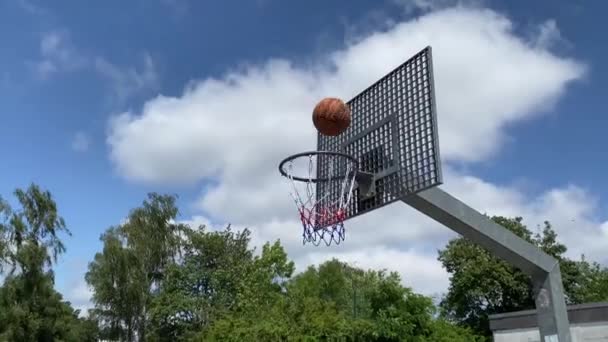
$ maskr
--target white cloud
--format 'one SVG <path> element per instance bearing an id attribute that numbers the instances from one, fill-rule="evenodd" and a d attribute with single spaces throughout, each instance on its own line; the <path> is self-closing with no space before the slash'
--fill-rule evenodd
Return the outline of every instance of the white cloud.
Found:
<path id="1" fill-rule="evenodd" d="M 57 72 L 69 72 L 81 69 L 87 65 L 87 60 L 72 44 L 68 32 L 64 30 L 56 30 L 45 33 L 42 37 L 40 43 L 40 49 L 41 59 L 33 63 L 27 62 L 32 66 L 36 76 L 42 79 L 47 79 Z"/>
<path id="2" fill-rule="evenodd" d="M 566 244 L 569 249 L 567 254 L 573 258 L 579 258 L 584 252 L 589 258 L 608 264 L 608 257 L 605 252 L 608 247 L 608 221 L 601 215 L 598 201 L 588 190 L 572 185 L 549 189 L 538 195 L 531 198 L 521 190 L 510 187 L 497 186 L 475 177 L 452 174 L 443 188 L 459 197 L 463 201 L 476 209 L 491 215 L 499 215 L 511 217 L 520 216 L 524 218 L 524 223 L 535 233 L 538 226 L 542 227 L 545 220 L 550 221 L 557 233 L 560 241 Z"/>
<path id="3" fill-rule="evenodd" d="M 92 295 L 92 291 L 84 281 L 81 281 L 77 283 L 72 287 L 72 291 L 70 297 L 75 302 L 83 302 L 88 301 L 91 299 Z"/>
<path id="4" fill-rule="evenodd" d="M 538 26 L 538 33 L 535 42 L 537 47 L 541 49 L 545 49 L 553 47 L 556 44 L 563 40 L 560 30 L 558 28 L 557 23 L 553 18 L 544 22 Z"/>
<path id="5" fill-rule="evenodd" d="M 447 283 L 435 260 L 435 250 L 443 245 L 454 234 L 404 205 L 397 203 L 348 222 L 347 242 L 334 250 L 301 248 L 300 228 L 286 183 L 279 177 L 277 163 L 287 155 L 314 148 L 316 137 L 310 116 L 316 101 L 325 96 L 336 96 L 348 99 L 427 45 L 433 46 L 442 157 L 448 166 L 453 162 L 470 163 L 490 159 L 498 153 L 508 135 L 507 126 L 537 117 L 551 108 L 571 82 L 584 76 L 585 68 L 580 62 L 555 55 L 532 40 L 515 37 L 510 19 L 489 10 L 454 8 L 434 12 L 368 35 L 328 55 L 315 67 L 298 67 L 286 60 L 271 59 L 266 63 L 233 70 L 218 79 L 204 79 L 191 82 L 180 97 L 157 97 L 148 101 L 139 112 L 126 112 L 111 119 L 107 140 L 112 161 L 122 176 L 134 181 L 157 183 L 194 183 L 204 180 L 214 184 L 205 188 L 198 203 L 200 209 L 216 221 L 230 221 L 236 225 L 251 227 L 255 243 L 279 238 L 300 265 L 334 255 L 350 258 L 359 257 L 371 265 L 387 264 L 404 272 L 404 279 L 417 287 L 436 290 Z M 492 214 L 523 215 L 536 224 L 556 216 L 556 229 L 563 221 L 557 215 L 561 207 L 581 200 L 571 188 L 556 190 L 563 197 L 548 194 L 530 200 L 519 190 L 490 184 L 470 175 L 455 173 L 446 167 L 446 188 L 471 202 L 474 207 Z M 576 212 L 592 231 L 602 222 L 590 215 L 594 208 Z M 429 275 L 424 275 L 419 265 L 428 265 Z"/>
<path id="6" fill-rule="evenodd" d="M 259 192 L 276 184 L 276 163 L 287 154 L 314 147 L 315 136 L 310 120 L 310 112 L 316 101 L 323 96 L 334 95 L 349 98 L 427 44 L 431 44 L 434 49 L 442 156 L 448 161 L 474 161 L 487 159 L 497 152 L 506 136 L 505 128 L 508 124 L 537 116 L 542 109 L 548 109 L 570 82 L 582 76 L 584 68 L 581 64 L 537 49 L 513 35 L 510 21 L 491 11 L 454 9 L 437 12 L 397 25 L 387 32 L 370 34 L 367 38 L 331 54 L 326 63 L 311 69 L 296 68 L 286 60 L 272 60 L 263 65 L 230 72 L 221 79 L 207 79 L 191 83 L 180 98 L 158 97 L 147 102 L 140 114 L 128 112 L 112 119 L 108 138 L 113 162 L 126 178 L 154 182 L 190 182 L 219 177 L 219 185 L 205 196 L 209 208 L 223 207 L 227 212 L 232 207 L 258 206 L 264 199 Z M 233 205 L 225 205 L 228 198 Z"/>
<path id="7" fill-rule="evenodd" d="M 417 289 L 421 293 L 428 295 L 434 295 L 444 291 L 449 286 L 448 274 L 436 260 L 436 253 L 434 251 L 422 251 L 414 249 L 396 249 L 381 245 L 375 245 L 362 250 L 353 250 L 346 252 L 324 251 L 319 249 L 315 252 L 310 253 L 301 261 L 304 261 L 301 269 L 310 264 L 319 264 L 334 257 L 360 268 L 379 270 L 385 269 L 398 272 L 402 275 L 402 281 L 404 285 Z"/>
<path id="8" fill-rule="evenodd" d="M 85 133 L 85 132 L 79 131 L 74 136 L 72 140 L 71 146 L 74 151 L 79 152 L 83 152 L 87 151 L 90 146 L 91 142 L 90 136 Z"/>
<path id="9" fill-rule="evenodd" d="M 417 10 L 426 12 L 430 11 L 434 11 L 451 7 L 458 6 L 477 7 L 481 7 L 485 2 L 485 0 L 393 0 L 393 4 L 394 3 L 400 6 L 404 9 L 405 13 L 411 13 Z"/>
<path id="10" fill-rule="evenodd" d="M 441 271 L 436 252 L 457 234 L 404 204 L 398 202 L 346 222 L 346 240 L 340 246 L 328 248 L 322 247 L 302 246 L 301 227 L 294 207 L 290 220 L 263 222 L 251 226 L 254 244 L 259 245 L 266 241 L 281 240 L 301 272 L 309 263 L 320 263 L 333 257 L 350 261 L 357 261 L 360 267 L 386 268 L 398 271 L 402 274 L 405 284 L 413 286 L 416 290 L 429 295 L 437 293 L 448 281 L 447 273 Z M 548 190 L 534 197 L 527 196 L 522 190 L 512 187 L 494 185 L 472 176 L 455 172 L 448 168 L 445 173 L 446 183 L 442 188 L 482 213 L 511 217 L 522 216 L 526 225 L 534 232 L 545 220 L 549 220 L 558 234 L 558 239 L 567 245 L 569 257 L 577 259 L 584 253 L 589 259 L 608 264 L 605 251 L 608 247 L 608 222 L 600 216 L 598 204 L 590 193 L 584 189 L 571 185 Z M 428 269 L 428 274 L 423 272 Z"/>
<path id="11" fill-rule="evenodd" d="M 57 290 L 63 294 L 64 300 L 69 301 L 74 309 L 79 309 L 81 317 L 86 317 L 88 314 L 88 309 L 93 307 L 92 298 L 93 292 L 86 282 L 85 277 L 87 270 L 87 263 L 81 259 L 72 259 L 63 265 L 66 272 L 68 272 L 68 276 L 61 279 L 56 283 Z"/>
<path id="12" fill-rule="evenodd" d="M 102 78 L 107 81 L 113 98 L 120 104 L 132 96 L 155 90 L 159 87 L 160 78 L 153 60 L 149 54 L 145 53 L 143 55 L 141 68 L 119 66 L 100 55 L 96 56 L 85 52 L 75 46 L 71 41 L 69 32 L 65 30 L 55 30 L 45 33 L 42 37 L 40 43 L 40 60 L 33 62 L 29 61 L 25 63 L 31 67 L 34 73 L 39 79 L 48 80 L 54 75 L 60 73 L 79 71 L 93 71 Z"/>
<path id="13" fill-rule="evenodd" d="M 88 309 L 93 308 L 92 299 L 93 292 L 88 286 L 84 279 L 78 281 L 73 283 L 71 288 L 68 291 L 65 296 L 67 301 L 68 299 L 74 308 L 75 309 L 79 309 L 81 317 L 86 317 L 88 314 Z"/>
<path id="14" fill-rule="evenodd" d="M 159 85 L 159 76 L 156 70 L 152 57 L 148 54 L 144 54 L 143 59 L 143 65 L 140 71 L 134 68 L 122 68 L 109 62 L 104 57 L 96 57 L 94 64 L 95 70 L 104 78 L 109 81 L 113 93 L 116 98 L 120 102 L 136 94 L 143 92 L 157 89 Z"/>

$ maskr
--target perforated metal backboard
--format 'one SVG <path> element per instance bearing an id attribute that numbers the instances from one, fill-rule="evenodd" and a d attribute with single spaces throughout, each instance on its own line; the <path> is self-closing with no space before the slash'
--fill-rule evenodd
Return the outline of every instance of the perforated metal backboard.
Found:
<path id="1" fill-rule="evenodd" d="M 419 192 L 442 183 L 442 178 L 437 130 L 437 123 L 432 66 L 432 54 L 431 47 L 427 47 L 372 85 L 348 102 L 352 115 L 351 126 L 339 136 L 331 137 L 318 134 L 318 151 L 337 151 L 351 155 L 357 159 L 360 170 L 374 174 L 375 192 L 374 196 L 364 196 L 359 187 L 355 191 L 346 217 L 350 218 L 396 201 L 410 194 Z M 342 185 L 338 182 L 318 182 L 317 195 L 324 194 L 327 190 L 336 195 Z M 325 178 L 330 171 L 330 165 L 320 158 L 317 170 L 317 178 Z"/>

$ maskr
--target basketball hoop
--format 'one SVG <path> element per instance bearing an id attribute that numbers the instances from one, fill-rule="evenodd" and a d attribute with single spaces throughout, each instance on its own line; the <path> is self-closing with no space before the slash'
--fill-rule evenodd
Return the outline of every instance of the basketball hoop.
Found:
<path id="1" fill-rule="evenodd" d="M 338 244 L 345 239 L 344 221 L 347 217 L 347 211 L 352 199 L 352 195 L 358 168 L 358 162 L 354 157 L 340 152 L 318 151 L 311 151 L 291 155 L 279 163 L 279 172 L 290 181 L 291 189 L 290 194 L 296 205 L 303 228 L 303 244 L 310 243 L 317 246 L 323 241 L 328 247 L 332 242 Z M 298 171 L 308 175 L 302 176 L 293 175 Z M 323 165 L 323 169 L 318 169 L 319 164 Z"/>

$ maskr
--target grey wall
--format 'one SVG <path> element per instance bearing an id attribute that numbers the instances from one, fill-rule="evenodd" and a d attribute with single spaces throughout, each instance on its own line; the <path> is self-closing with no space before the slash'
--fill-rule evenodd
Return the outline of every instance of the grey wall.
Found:
<path id="1" fill-rule="evenodd" d="M 608 342 L 608 302 L 590 303 L 568 306 L 568 316 L 570 323 L 570 330 L 572 337 L 572 342 Z M 490 327 L 493 332 L 494 338 L 494 342 L 554 342 L 552 341 L 541 341 L 539 331 L 537 325 L 536 310 L 527 310 L 525 311 L 515 312 L 493 315 L 490 316 Z"/>
<path id="2" fill-rule="evenodd" d="M 601 322 L 582 324 L 571 324 L 570 329 L 572 337 L 572 342 L 608 342 L 608 318 L 606 322 Z M 534 329 L 527 328 L 529 329 L 519 329 L 500 331 L 494 333 L 494 342 L 541 342 L 538 329 L 532 328 Z"/>

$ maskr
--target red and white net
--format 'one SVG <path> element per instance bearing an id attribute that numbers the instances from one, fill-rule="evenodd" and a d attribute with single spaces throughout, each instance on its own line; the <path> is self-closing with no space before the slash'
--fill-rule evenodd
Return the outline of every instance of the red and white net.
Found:
<path id="1" fill-rule="evenodd" d="M 303 244 L 311 243 L 317 247 L 322 241 L 329 246 L 332 242 L 338 244 L 345 239 L 344 221 L 346 217 L 348 207 L 352 199 L 352 195 L 355 183 L 355 163 L 344 156 L 328 154 L 311 154 L 300 158 L 297 166 L 294 159 L 286 164 L 287 177 L 291 184 L 290 194 L 296 204 L 303 229 Z M 319 158 L 323 158 L 322 179 L 317 180 L 317 170 Z M 298 181 L 293 178 L 294 173 L 307 173 L 307 181 Z"/>

